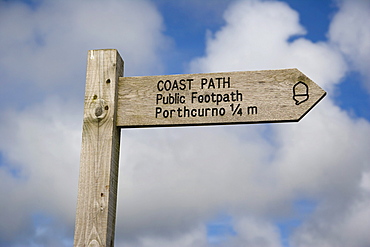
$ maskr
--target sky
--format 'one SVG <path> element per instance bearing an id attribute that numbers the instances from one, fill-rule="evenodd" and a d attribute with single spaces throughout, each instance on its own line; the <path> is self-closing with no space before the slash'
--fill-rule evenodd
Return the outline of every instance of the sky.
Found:
<path id="1" fill-rule="evenodd" d="M 1 100 L 0 131 L 0 247 L 73 246 L 73 241 L 77 196 L 87 52 L 92 49 L 117 49 L 124 60 L 125 76 L 131 76 L 297 68 L 328 92 L 327 96 L 298 123 L 291 123 L 193 127 L 127 129 L 121 130 L 121 150 L 115 246 L 124 247 L 151 247 L 158 246 L 201 247 L 226 246 L 327 247 L 370 246 L 370 120 L 370 0 L 287 0 L 283 1 L 245 0 L 106 0 L 0 0 L 0 96 Z"/>

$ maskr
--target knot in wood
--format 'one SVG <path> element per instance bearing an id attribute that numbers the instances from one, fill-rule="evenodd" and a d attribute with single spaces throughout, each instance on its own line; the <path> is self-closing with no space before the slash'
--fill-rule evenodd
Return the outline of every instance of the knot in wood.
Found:
<path id="1" fill-rule="evenodd" d="M 95 116 L 98 117 L 102 115 L 103 114 L 103 110 L 101 106 L 97 106 L 95 110 Z"/>
<path id="2" fill-rule="evenodd" d="M 107 114 L 108 107 L 103 99 L 96 99 L 98 100 L 94 100 L 94 101 L 91 108 L 92 112 L 93 119 L 94 118 L 99 119 L 103 119 Z"/>

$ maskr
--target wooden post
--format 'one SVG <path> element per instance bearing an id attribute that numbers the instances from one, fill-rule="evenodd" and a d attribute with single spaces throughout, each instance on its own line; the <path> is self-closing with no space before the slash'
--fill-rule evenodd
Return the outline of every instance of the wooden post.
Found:
<path id="1" fill-rule="evenodd" d="M 74 246 L 84 246 L 88 247 L 103 246 L 114 246 L 117 194 L 120 138 L 120 129 L 116 126 L 117 108 L 118 77 L 123 76 L 123 61 L 117 50 L 90 50 L 88 54 L 85 96 L 82 141 L 78 195 L 74 242 Z"/>

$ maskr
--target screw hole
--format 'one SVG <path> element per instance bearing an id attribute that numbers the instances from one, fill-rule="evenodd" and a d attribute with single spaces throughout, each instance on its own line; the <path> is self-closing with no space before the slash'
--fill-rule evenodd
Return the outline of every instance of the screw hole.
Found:
<path id="1" fill-rule="evenodd" d="M 110 108 L 107 106 L 106 105 L 104 109 L 107 110 Z"/>
<path id="2" fill-rule="evenodd" d="M 108 79 L 107 78 L 106 83 L 110 83 L 111 81 L 112 80 Z"/>
<path id="3" fill-rule="evenodd" d="M 95 100 L 99 97 L 96 95 L 94 95 L 93 98 Z"/>

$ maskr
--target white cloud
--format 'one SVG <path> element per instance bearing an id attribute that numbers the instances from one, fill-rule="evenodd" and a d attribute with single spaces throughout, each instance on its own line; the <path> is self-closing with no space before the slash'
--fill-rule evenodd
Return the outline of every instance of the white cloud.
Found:
<path id="1" fill-rule="evenodd" d="M 238 220 L 235 225 L 235 231 L 240 235 L 231 241 L 231 245 L 237 247 L 247 246 L 256 247 L 278 247 L 282 246 L 280 238 L 280 233 L 276 226 L 272 225 L 271 222 L 266 221 L 260 218 L 256 219 L 252 217 L 245 217 Z M 230 246 L 229 244 L 224 246 Z"/>
<path id="2" fill-rule="evenodd" d="M 73 226 L 76 198 L 76 191 L 78 172 L 78 165 L 79 147 L 81 140 L 80 129 L 81 123 L 78 119 L 81 113 L 73 102 L 63 102 L 56 100 L 48 100 L 42 105 L 37 105 L 17 113 L 10 111 L 2 114 L 2 128 L 0 128 L 0 135 L 3 140 L 0 144 L 0 148 L 6 159 L 6 166 L 0 166 L 1 175 L 0 188 L 2 195 L 8 195 L 6 200 L 0 200 L 1 207 L 0 218 L 7 219 L 7 224 L 0 224 L 0 239 L 22 239 L 23 235 L 28 238 L 27 234 L 32 234 L 35 221 L 34 217 L 38 215 L 54 218 L 63 225 Z M 17 172 L 10 171 L 16 168 Z M 67 111 L 68 117 L 64 117 Z"/>
<path id="3" fill-rule="evenodd" d="M 291 36 L 304 34 L 304 30 L 298 23 L 298 12 L 290 11 L 287 4 L 280 2 L 266 2 L 262 3 L 258 1 L 238 1 L 226 11 L 224 17 L 226 21 L 226 25 L 219 31 L 214 34 L 209 34 L 207 42 L 207 56 L 194 60 L 190 68 L 195 71 L 211 71 L 236 70 L 245 68 L 247 65 L 251 69 L 261 69 L 267 66 L 275 68 L 282 65 L 277 64 L 281 58 L 276 56 L 276 52 L 284 53 L 285 49 L 281 51 L 281 48 L 285 48 L 286 42 Z M 281 29 L 282 25 L 286 28 Z"/>
<path id="4" fill-rule="evenodd" d="M 332 42 L 339 47 L 341 51 L 351 62 L 353 69 L 358 70 L 366 79 L 365 84 L 370 93 L 370 72 L 369 68 L 370 60 L 370 26 L 366 23 L 370 23 L 370 1 L 366 0 L 341 0 L 338 1 L 340 8 L 339 12 L 334 17 L 330 26 L 329 37 Z"/>
<path id="5" fill-rule="evenodd" d="M 306 222 L 295 234 L 292 239 L 292 246 L 365 246 L 369 246 L 370 241 L 367 230 L 370 226 L 369 217 L 370 219 L 370 211 L 368 206 L 370 202 L 370 192 L 369 188 L 361 188 L 354 192 L 358 194 L 352 197 L 355 198 L 347 198 L 348 201 L 344 203 L 346 205 L 340 210 L 334 210 L 332 209 L 343 205 L 330 205 L 330 202 L 315 213 L 315 217 Z"/>
<path id="6" fill-rule="evenodd" d="M 32 82 L 32 91 L 37 90 L 51 92 L 76 97 L 76 91 L 81 93 L 84 88 L 84 79 L 86 63 L 87 50 L 113 48 L 118 49 L 126 62 L 125 69 L 131 74 L 144 74 L 161 73 L 163 66 L 159 52 L 169 48 L 170 41 L 161 32 L 163 28 L 162 18 L 148 1 L 119 1 L 115 0 L 105 1 L 39 1 L 34 9 L 20 2 L 3 2 L 0 11 L 0 33 L 7 33 L 0 39 L 0 72 L 5 76 L 2 80 L 4 87 L 26 87 Z"/>
<path id="7" fill-rule="evenodd" d="M 242 168 L 231 164 L 258 161 L 256 155 L 261 152 L 249 144 L 243 145 L 234 135 L 229 135 L 221 128 L 186 128 L 182 129 L 175 129 L 141 130 L 139 134 L 131 130 L 123 130 L 122 153 L 121 184 L 119 205 L 121 205 L 122 225 L 118 224 L 118 229 L 127 224 L 145 234 L 155 234 L 176 235 L 190 230 L 193 226 L 209 219 L 222 207 L 226 198 L 236 202 L 245 199 L 238 199 L 239 192 L 231 195 L 229 191 L 238 190 L 240 185 L 240 179 L 245 180 L 253 167 L 246 166 L 237 172 L 241 175 L 236 179 L 236 169 Z M 243 154 L 243 148 L 248 148 L 255 151 L 255 154 Z M 214 154 L 216 153 L 222 154 L 222 157 Z M 234 180 L 230 180 L 230 176 L 234 176 Z M 132 131 L 136 135 L 130 135 Z M 220 138 L 224 141 L 220 144 Z M 151 205 L 148 209 L 147 205 Z"/>

